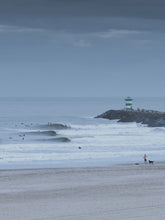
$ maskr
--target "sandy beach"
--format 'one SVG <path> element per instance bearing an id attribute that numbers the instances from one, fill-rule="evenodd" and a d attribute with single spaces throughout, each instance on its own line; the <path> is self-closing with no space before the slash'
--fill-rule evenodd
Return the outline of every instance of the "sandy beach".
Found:
<path id="1" fill-rule="evenodd" d="M 155 163 L 154 165 L 150 164 L 141 164 L 137 165 L 133 164 L 108 167 L 82 168 L 50 169 L 13 170 L 0 170 L 0 219 L 5 220 L 85 220 L 108 220 L 113 219 L 117 220 L 122 219 L 133 219 L 144 220 L 148 219 L 155 220 L 165 220 L 165 163 Z"/>

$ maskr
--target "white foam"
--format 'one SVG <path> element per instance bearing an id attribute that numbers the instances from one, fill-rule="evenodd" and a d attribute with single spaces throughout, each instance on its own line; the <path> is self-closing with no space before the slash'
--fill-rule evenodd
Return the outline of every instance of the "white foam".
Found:
<path id="1" fill-rule="evenodd" d="M 126 162 L 138 162 L 143 161 L 143 154 L 146 153 L 153 160 L 162 160 L 165 156 L 165 141 L 164 134 L 165 128 L 151 128 L 135 123 L 119 123 L 115 120 L 113 121 L 98 119 L 93 119 L 89 118 L 81 119 L 77 117 L 75 121 L 71 120 L 70 124 L 71 129 L 58 130 L 57 135 L 59 137 L 68 137 L 72 141 L 67 143 L 56 143 L 38 142 L 34 141 L 35 137 L 33 136 L 27 135 L 23 141 L 19 134 L 19 133 L 28 132 L 29 128 L 16 127 L 15 129 L 1 129 L 5 134 L 5 138 L 12 133 L 12 139 L 5 142 L 4 137 L 1 138 L 0 153 L 0 164 L 4 164 L 4 167 L 7 166 L 13 167 L 15 163 L 19 164 L 20 168 L 22 163 L 26 167 L 36 167 L 38 163 L 41 163 L 43 167 L 53 163 L 57 167 L 57 163 L 61 163 L 64 167 L 67 162 L 71 166 L 77 161 L 83 161 L 80 166 L 90 166 L 93 162 L 90 161 L 97 161 L 95 165 L 105 164 L 105 161 L 112 164 Z M 37 131 L 31 129 L 29 131 Z"/>

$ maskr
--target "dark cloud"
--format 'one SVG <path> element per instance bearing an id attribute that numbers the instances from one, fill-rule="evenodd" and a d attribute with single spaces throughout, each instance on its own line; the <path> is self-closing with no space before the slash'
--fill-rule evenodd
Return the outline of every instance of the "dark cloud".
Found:
<path id="1" fill-rule="evenodd" d="M 5 0 L 1 2 L 0 12 L 0 16 L 7 19 L 13 18 L 17 19 L 18 18 L 23 17 L 27 19 L 31 17 L 36 17 L 40 16 L 41 20 L 47 17 L 51 18 L 56 17 L 81 16 L 86 16 L 93 17 L 91 16 L 120 17 L 132 17 L 154 19 L 152 18 L 159 19 L 164 19 L 165 17 L 164 9 L 165 9 L 165 0 L 84 0 L 80 1 L 76 0 Z"/>
<path id="2" fill-rule="evenodd" d="M 156 29 L 160 30 L 165 28 L 164 23 L 165 15 L 164 11 L 165 7 L 165 0 L 84 0 L 80 1 L 76 0 L 5 0 L 0 2 L 0 25 L 12 25 L 17 26 L 37 28 L 41 28 L 53 30 L 63 30 L 73 32 L 89 32 L 102 31 L 115 28 L 120 29 L 128 29 L 149 30 Z"/>

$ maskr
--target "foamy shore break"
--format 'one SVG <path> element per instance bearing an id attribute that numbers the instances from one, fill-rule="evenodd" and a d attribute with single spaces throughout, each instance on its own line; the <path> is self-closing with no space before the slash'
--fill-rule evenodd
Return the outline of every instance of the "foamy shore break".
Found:
<path id="1" fill-rule="evenodd" d="M 164 127 L 165 125 L 165 112 L 156 111 L 150 110 L 146 110 L 142 109 L 144 110 L 128 110 L 130 111 L 122 110 L 111 110 L 107 111 L 104 113 L 97 116 L 95 117 L 98 118 L 103 118 L 111 120 L 118 119 L 118 122 L 134 122 L 139 123 L 146 124 L 150 127 Z"/>
<path id="2" fill-rule="evenodd" d="M 0 219 L 7 220 L 32 220 L 37 219 L 48 220 L 54 220 L 58 219 L 67 220 L 105 220 L 116 219 L 114 220 L 129 219 L 144 220 L 148 219 L 155 220 L 160 220 L 165 219 L 165 163 L 145 164 L 141 164 L 137 165 L 133 164 L 108 167 L 82 168 L 50 169 L 13 170 L 1 170 L 0 175 Z"/>

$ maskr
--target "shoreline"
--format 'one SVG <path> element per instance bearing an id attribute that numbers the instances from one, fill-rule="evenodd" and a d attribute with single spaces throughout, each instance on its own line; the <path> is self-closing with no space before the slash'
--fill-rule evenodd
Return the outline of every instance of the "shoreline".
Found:
<path id="1" fill-rule="evenodd" d="M 77 160 L 79 159 L 71 160 L 57 160 L 55 159 L 51 161 L 31 161 L 13 162 L 15 161 L 8 162 L 4 161 L 4 164 L 2 160 L 0 161 L 0 170 L 10 170 L 29 169 L 43 169 L 64 168 L 75 168 L 102 167 L 107 167 L 123 165 L 143 164 L 144 162 L 143 156 L 141 156 L 145 153 L 142 153 L 139 158 L 139 155 L 134 157 L 133 156 L 128 160 L 126 157 L 121 160 L 121 158 L 113 158 L 89 159 L 83 159 Z M 161 163 L 165 162 L 163 156 L 163 155 L 158 157 L 154 155 L 154 156 L 151 154 L 147 154 L 148 158 L 148 162 L 150 158 L 150 160 L 154 160 L 154 163 Z"/>
<path id="2" fill-rule="evenodd" d="M 0 170 L 0 219 L 7 220 L 34 220 L 38 219 L 47 220 L 54 220 L 58 219 L 67 220 L 90 220 L 129 219 L 144 220 L 148 219 L 155 220 L 161 220 L 165 218 L 165 209 L 164 211 L 165 200 L 164 196 L 165 192 L 165 162 L 157 162 L 154 164 L 146 164 L 142 163 L 138 165 L 132 164 L 123 164 L 106 167 L 56 168 L 30 169 Z"/>
<path id="3" fill-rule="evenodd" d="M 106 168 L 124 166 L 131 166 L 135 165 L 136 166 L 141 166 L 143 165 L 148 166 L 165 164 L 165 161 L 152 161 L 155 163 L 151 164 L 150 165 L 148 160 L 147 163 L 136 161 L 138 162 L 133 162 L 131 161 L 130 163 L 126 162 L 116 163 L 109 163 L 108 165 L 107 161 L 104 165 L 104 163 L 99 163 L 101 164 L 95 165 L 97 164 L 96 160 L 95 163 L 88 165 L 83 165 L 86 163 L 84 162 L 80 165 L 81 164 L 77 165 L 70 165 L 70 166 L 65 164 L 65 165 L 47 165 L 49 166 L 37 164 L 37 166 L 32 165 L 34 164 L 28 165 L 26 165 L 22 164 L 22 168 L 21 169 L 21 164 L 8 165 L 1 166 L 0 164 L 0 171 L 8 171 L 25 170 L 36 170 L 53 169 L 84 169 L 101 168 Z M 8 167 L 10 168 L 5 168 Z M 13 169 L 12 167 L 13 165 Z"/>

